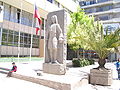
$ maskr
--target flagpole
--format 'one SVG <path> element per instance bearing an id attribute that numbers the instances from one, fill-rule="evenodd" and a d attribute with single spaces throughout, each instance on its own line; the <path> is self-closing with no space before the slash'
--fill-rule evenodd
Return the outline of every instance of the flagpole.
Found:
<path id="1" fill-rule="evenodd" d="M 45 56 L 45 31 L 46 27 L 45 29 L 46 24 L 45 26 L 46 22 L 46 19 L 44 17 L 44 58 Z"/>
<path id="2" fill-rule="evenodd" d="M 18 63 L 20 60 L 19 61 L 20 58 L 20 30 L 23 28 L 21 27 L 22 21 L 21 23 L 22 15 L 22 10 L 23 0 L 19 1 L 21 2 L 20 11 L 21 9 L 20 14 L 20 25 L 19 32 L 18 45 Z"/>
<path id="3" fill-rule="evenodd" d="M 39 29 L 40 33 L 40 38 L 39 36 L 40 40 L 39 43 L 40 43 L 39 47 L 39 51 L 40 51 L 41 45 L 41 37 L 42 27 L 40 31 Z M 42 53 L 38 54 L 41 55 L 41 54 Z M 41 24 L 41 26 L 42 26 L 42 25 Z"/>
<path id="4" fill-rule="evenodd" d="M 35 28 L 33 27 L 34 26 L 34 10 L 35 10 L 35 6 L 34 6 L 34 10 L 33 10 L 33 18 L 32 18 L 32 30 L 31 30 L 31 45 L 30 45 L 30 58 L 29 61 L 31 61 L 31 56 L 32 56 L 33 29 Z M 35 5 L 35 4 L 34 4 Z"/>

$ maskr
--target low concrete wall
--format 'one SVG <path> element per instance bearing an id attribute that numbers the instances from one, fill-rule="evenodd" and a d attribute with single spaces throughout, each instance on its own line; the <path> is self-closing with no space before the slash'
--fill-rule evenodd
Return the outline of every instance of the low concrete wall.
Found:
<path id="1" fill-rule="evenodd" d="M 39 78 L 27 76 L 14 73 L 12 73 L 12 77 L 24 80 L 28 81 L 42 85 L 47 86 L 56 90 L 76 90 L 76 88 L 81 87 L 79 86 L 88 84 L 88 79 L 86 78 L 80 79 L 82 80 L 78 80 L 75 82 L 71 83 L 70 84 L 68 80 L 68 83 L 65 83 L 56 81 L 48 80 L 44 78 L 39 77 L 41 78 Z"/>

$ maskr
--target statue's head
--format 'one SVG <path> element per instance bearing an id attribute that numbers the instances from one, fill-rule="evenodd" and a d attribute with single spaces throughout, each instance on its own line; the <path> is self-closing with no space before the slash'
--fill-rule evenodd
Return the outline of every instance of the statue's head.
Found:
<path id="1" fill-rule="evenodd" d="M 54 15 L 51 17 L 52 23 L 58 23 L 57 17 L 58 16 Z"/>

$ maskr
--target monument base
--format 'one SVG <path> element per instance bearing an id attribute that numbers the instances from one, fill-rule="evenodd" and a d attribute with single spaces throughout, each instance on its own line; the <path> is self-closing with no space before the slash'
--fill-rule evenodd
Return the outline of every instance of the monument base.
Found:
<path id="1" fill-rule="evenodd" d="M 58 75 L 64 75 L 66 73 L 66 69 L 64 64 L 55 64 L 47 63 L 43 63 L 43 72 L 46 73 Z"/>
<path id="2" fill-rule="evenodd" d="M 93 84 L 105 85 L 108 86 L 106 85 L 111 85 L 112 83 L 112 70 L 103 70 L 91 69 L 90 72 L 90 83 Z"/>

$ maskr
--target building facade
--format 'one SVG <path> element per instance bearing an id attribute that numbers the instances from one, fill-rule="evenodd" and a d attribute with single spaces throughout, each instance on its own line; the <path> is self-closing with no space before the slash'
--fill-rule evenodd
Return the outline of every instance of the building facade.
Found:
<path id="1" fill-rule="evenodd" d="M 82 9 L 84 9 L 86 13 L 87 14 L 91 16 L 91 15 L 95 17 L 95 20 L 100 20 L 103 24 L 104 29 L 107 28 L 108 28 L 109 32 L 116 30 L 118 28 L 120 28 L 120 0 L 92 0 L 88 1 L 83 1 L 79 2 L 80 5 Z M 118 58 L 119 56 L 120 58 L 120 55 L 118 54 L 110 54 L 109 58 L 110 60 L 114 60 Z"/>
<path id="2" fill-rule="evenodd" d="M 69 1 L 67 0 L 65 0 L 65 2 L 61 1 L 63 0 L 36 0 L 36 3 L 38 7 L 38 10 L 42 20 L 42 28 L 41 32 L 40 31 L 37 36 L 36 33 L 35 28 L 35 24 L 36 22 L 34 18 L 33 20 L 34 5 L 35 1 L 33 0 L 0 0 L 0 6 L 3 7 L 3 22 L 0 22 L 0 57 L 19 56 L 17 55 L 26 57 L 27 56 L 29 57 L 31 51 L 31 56 L 38 56 L 43 57 L 44 55 L 44 37 L 45 21 L 47 20 L 46 17 L 48 13 L 54 11 L 58 10 L 63 9 L 63 8 L 67 10 L 67 12 L 72 12 L 76 10 L 77 6 L 78 5 L 71 0 L 69 0 L 70 4 L 69 5 L 66 3 L 64 3 Z M 41 38 L 40 36 L 40 32 L 41 34 Z M 32 45 L 31 47 L 31 43 L 32 41 Z M 32 46 L 32 50 L 31 48 Z"/>

